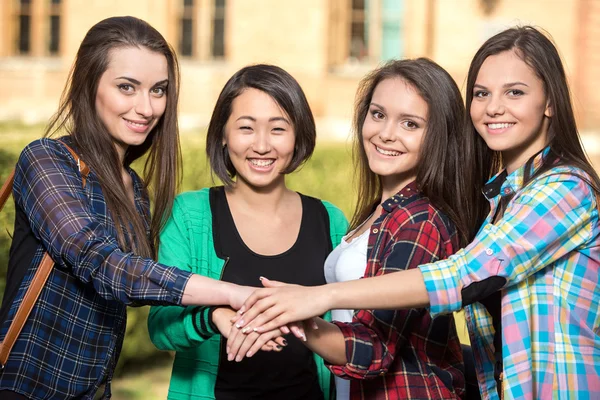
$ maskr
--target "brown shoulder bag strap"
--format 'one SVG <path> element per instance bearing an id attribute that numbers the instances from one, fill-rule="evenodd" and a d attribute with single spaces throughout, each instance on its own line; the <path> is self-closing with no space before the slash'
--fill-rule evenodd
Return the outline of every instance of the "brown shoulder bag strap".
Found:
<path id="1" fill-rule="evenodd" d="M 10 326 L 4 339 L 0 344 L 0 370 L 4 368 L 11 350 L 19 335 L 53 268 L 54 262 L 47 252 L 45 253 L 41 262 L 29 286 Z M 1 211 L 11 193 L 14 180 L 14 168 L 8 178 L 0 190 L 0 209 Z M 90 171 L 88 166 L 83 162 L 74 150 L 63 142 L 61 142 L 68 150 L 75 159 L 82 177 L 82 186 L 85 188 L 87 177 Z"/>

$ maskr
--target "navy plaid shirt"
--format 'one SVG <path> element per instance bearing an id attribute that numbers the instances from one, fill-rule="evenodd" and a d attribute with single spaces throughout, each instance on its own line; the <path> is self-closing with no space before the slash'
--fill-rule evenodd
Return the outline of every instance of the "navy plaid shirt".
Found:
<path id="1" fill-rule="evenodd" d="M 410 309 L 406 310 L 356 310 L 352 323 L 335 322 L 345 337 L 347 364 L 340 366 L 328 366 L 335 375 L 351 379 L 350 399 L 449 399 L 462 398 L 464 394 L 464 381 L 462 351 L 452 315 L 443 315 L 433 319 L 426 309 Z M 458 249 L 458 239 L 455 225 L 421 194 L 414 181 L 382 204 L 382 213 L 370 228 L 365 277 L 377 276 L 397 271 L 409 269 L 447 257 Z"/>
<path id="2" fill-rule="evenodd" d="M 34 399 L 60 399 L 73 398 L 92 399 L 101 384 L 106 383 L 105 396 L 110 396 L 110 381 L 122 345 L 126 322 L 126 305 L 157 304 L 179 304 L 190 273 L 121 251 L 117 243 L 115 226 L 108 213 L 103 195 L 96 175 L 91 170 L 84 190 L 76 161 L 58 140 L 42 139 L 33 142 L 24 149 L 17 164 L 13 192 L 16 207 L 24 211 L 39 245 L 11 306 L 7 318 L 0 330 L 0 338 L 4 337 L 44 252 L 48 251 L 56 264 L 13 349 L 4 370 L 0 372 L 0 390 L 8 389 Z M 130 169 L 133 180 L 137 211 L 143 216 L 147 227 L 150 213 L 148 196 L 139 177 Z"/>

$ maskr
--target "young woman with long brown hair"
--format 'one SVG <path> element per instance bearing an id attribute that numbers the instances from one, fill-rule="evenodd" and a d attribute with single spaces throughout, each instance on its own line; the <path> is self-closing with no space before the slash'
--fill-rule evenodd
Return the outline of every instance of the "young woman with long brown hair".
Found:
<path id="1" fill-rule="evenodd" d="M 542 33 L 533 27 L 518 27 L 501 32 L 484 43 L 472 60 L 467 82 L 468 131 L 473 145 L 465 150 L 476 149 L 478 162 L 464 167 L 481 173 L 484 194 L 490 203 L 491 211 L 473 242 L 448 259 L 386 276 L 314 288 L 291 287 L 262 290 L 249 298 L 247 306 L 254 305 L 238 324 L 243 327 L 246 321 L 260 331 L 288 322 L 312 317 L 330 308 L 365 308 L 390 309 L 428 306 L 433 316 L 465 308 L 482 398 L 600 398 L 600 233 L 598 203 L 600 180 L 587 159 L 580 143 L 564 69 L 555 45 Z M 264 313 L 252 322 L 259 311 Z"/>
<path id="2" fill-rule="evenodd" d="M 7 284 L 0 313 L 0 337 L 4 337 L 27 288 L 45 253 L 50 255 L 55 265 L 0 374 L 0 398 L 5 399 L 91 399 L 103 384 L 103 397 L 109 397 L 112 374 L 118 359 L 125 331 L 127 305 L 162 304 L 223 304 L 239 307 L 251 289 L 210 279 L 155 262 L 159 233 L 171 209 L 179 170 L 177 111 L 179 72 L 174 53 L 161 34 L 145 22 L 134 17 L 116 17 L 100 21 L 89 30 L 81 44 L 57 113 L 47 128 L 46 138 L 34 141 L 25 148 L 17 162 L 13 191 L 16 208 L 16 221 L 8 268 Z M 143 155 L 147 156 L 143 181 L 129 166 Z M 70 146 L 90 169 L 86 181 L 82 180 L 79 162 L 64 145 Z M 47 137 L 63 130 L 68 134 L 56 140 Z M 150 217 L 150 196 L 155 203 Z"/>

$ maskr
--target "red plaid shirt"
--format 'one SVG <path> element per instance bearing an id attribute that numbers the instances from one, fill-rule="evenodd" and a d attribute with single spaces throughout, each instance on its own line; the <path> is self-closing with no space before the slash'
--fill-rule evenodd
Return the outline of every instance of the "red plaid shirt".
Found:
<path id="1" fill-rule="evenodd" d="M 410 309 L 406 310 L 358 310 L 354 315 L 352 323 L 335 322 L 341 329 L 345 339 L 348 363 L 342 366 L 329 366 L 332 372 L 338 376 L 351 379 L 351 399 L 455 399 L 464 397 L 464 379 L 461 347 L 456 331 L 452 315 L 443 315 L 432 319 L 427 309 Z M 458 238 L 454 224 L 430 203 L 428 199 L 418 192 L 414 181 L 384 203 L 382 213 L 372 226 L 369 241 L 365 277 L 376 276 L 407 269 L 446 258 L 458 249 Z"/>

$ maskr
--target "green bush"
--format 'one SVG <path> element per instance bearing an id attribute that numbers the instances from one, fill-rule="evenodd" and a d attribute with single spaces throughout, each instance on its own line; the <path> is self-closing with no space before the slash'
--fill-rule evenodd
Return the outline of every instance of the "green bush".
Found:
<path id="1" fill-rule="evenodd" d="M 353 195 L 351 179 L 351 162 L 348 145 L 323 143 L 318 145 L 314 155 L 299 171 L 290 175 L 288 179 L 289 187 L 304 194 L 328 200 L 337 205 L 349 216 L 351 212 Z M 130 368 L 137 370 L 140 365 L 154 363 L 159 358 L 165 357 L 169 354 L 157 351 L 149 340 L 146 322 L 148 307 L 129 308 L 127 330 L 126 336 L 117 370 L 118 375 L 125 372 Z M 204 150 L 204 135 L 200 133 L 187 133 L 182 135 L 183 177 L 181 192 L 214 185 L 210 173 Z M 5 144 L 0 152 L 0 178 L 3 182 L 9 171 L 14 165 L 20 152 L 27 143 L 41 135 L 44 127 L 30 127 L 2 124 L 0 128 L 0 140 Z M 10 232 L 12 232 L 14 221 L 14 209 L 13 202 L 9 200 L 6 207 L 0 214 L 0 299 L 4 292 L 4 288 L 10 243 Z M 141 162 L 133 166 L 139 171 Z"/>

